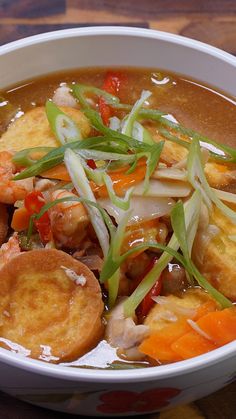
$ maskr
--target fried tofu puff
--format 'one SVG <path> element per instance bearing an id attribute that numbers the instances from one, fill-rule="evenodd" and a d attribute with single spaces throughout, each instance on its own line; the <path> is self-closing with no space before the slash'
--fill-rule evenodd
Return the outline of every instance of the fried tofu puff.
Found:
<path id="1" fill-rule="evenodd" d="M 213 305 L 215 305 L 214 301 L 211 299 L 207 293 L 199 288 L 190 289 L 183 293 L 180 297 L 173 295 L 169 295 L 165 297 L 161 297 L 162 302 L 156 304 L 150 311 L 144 322 L 145 325 L 149 327 L 151 333 L 156 332 L 177 321 L 186 318 L 194 318 L 198 309 L 199 309 L 201 305 L 207 302 L 212 302 Z"/>
<path id="2" fill-rule="evenodd" d="M 219 231 L 203 249 L 199 250 L 204 252 L 199 259 L 197 254 L 193 255 L 196 264 L 201 272 L 213 285 L 216 288 L 227 297 L 236 302 L 236 272 L 235 268 L 236 252 L 236 243 L 231 236 L 236 236 L 236 225 L 231 222 L 219 209 L 214 208 L 210 217 L 210 224 L 214 224 L 218 227 Z"/>
<path id="3" fill-rule="evenodd" d="M 87 352 L 97 344 L 103 333 L 102 313 L 104 307 L 99 283 L 91 271 L 83 264 L 62 251 L 51 249 L 41 249 L 22 253 L 4 266 L 0 271 L 1 284 L 0 291 L 0 345 L 10 350 L 12 341 L 12 347 L 24 348 L 30 357 L 56 363 L 74 360 Z"/>
<path id="4" fill-rule="evenodd" d="M 231 166 L 231 167 L 223 164 L 217 163 L 213 161 L 208 161 L 205 165 L 204 169 L 206 177 L 210 185 L 215 188 L 224 188 L 236 181 L 236 167 Z M 187 158 L 188 154 L 188 150 L 180 145 L 167 140 L 155 131 L 155 133 L 152 129 L 152 133 L 156 142 L 165 141 L 163 149 L 161 156 L 161 160 L 168 165 L 176 164 L 183 160 Z M 180 136 L 183 140 L 187 141 L 186 137 Z"/>
<path id="5" fill-rule="evenodd" d="M 27 112 L 22 116 L 10 124 L 7 130 L 0 139 L 0 151 L 7 150 L 15 152 L 28 148 L 40 146 L 57 147 L 61 145 L 53 133 L 49 125 L 44 107 L 37 107 Z M 90 125 L 88 120 L 80 110 L 69 107 L 59 107 L 63 112 L 73 119 L 80 129 L 83 138 L 87 137 L 90 131 Z"/>

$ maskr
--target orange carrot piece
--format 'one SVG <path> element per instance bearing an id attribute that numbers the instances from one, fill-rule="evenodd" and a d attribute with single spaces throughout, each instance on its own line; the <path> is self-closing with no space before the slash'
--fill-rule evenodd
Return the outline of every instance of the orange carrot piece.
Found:
<path id="1" fill-rule="evenodd" d="M 60 164 L 40 174 L 40 176 L 50 179 L 56 179 L 71 182 L 71 179 L 67 170 L 64 164 Z"/>
<path id="2" fill-rule="evenodd" d="M 154 359 L 161 361 L 173 361 L 171 362 L 177 361 L 183 359 L 180 355 L 173 351 L 171 346 L 173 342 L 182 336 L 190 331 L 191 329 L 186 320 L 180 320 L 164 328 L 159 331 L 154 333 L 149 337 L 143 341 L 139 347 L 140 352 L 144 353 Z"/>
<path id="3" fill-rule="evenodd" d="M 171 346 L 171 350 L 177 354 L 184 359 L 188 359 L 197 356 L 211 351 L 217 348 L 218 347 L 214 343 L 200 335 L 200 334 L 193 330 L 193 331 L 187 333 L 175 341 Z"/>
<path id="4" fill-rule="evenodd" d="M 134 186 L 141 182 L 145 177 L 146 169 L 146 165 L 139 165 L 133 173 L 128 174 L 124 172 L 116 172 L 114 173 L 110 172 L 109 175 L 110 176 L 113 183 L 113 187 L 115 192 L 118 196 L 122 196 L 125 194 L 126 190 L 133 186 Z M 108 196 L 107 191 L 107 189 L 105 185 L 101 185 L 103 186 L 96 186 L 94 190 L 94 191 L 98 197 L 103 198 Z"/>
<path id="5" fill-rule="evenodd" d="M 209 336 L 216 345 L 221 346 L 230 342 L 236 339 L 236 308 L 229 308 L 222 310 L 209 313 L 204 316 L 197 321 L 197 325 Z"/>
<path id="6" fill-rule="evenodd" d="M 30 216 L 30 215 L 24 206 L 23 208 L 19 208 L 14 211 L 12 219 L 11 226 L 13 230 L 19 232 L 27 229 L 29 224 Z"/>
<path id="7" fill-rule="evenodd" d="M 213 351 L 213 349 L 217 349 L 215 348 L 219 347 L 209 340 L 205 338 L 198 333 L 194 330 L 182 336 L 173 343 L 172 343 L 171 347 L 172 351 L 173 351 L 184 359 L 192 358 L 195 356 L 201 355 L 207 352 Z"/>
<path id="8" fill-rule="evenodd" d="M 207 314 L 211 312 L 213 312 L 217 310 L 217 302 L 216 304 L 215 300 L 209 300 L 202 304 L 197 310 L 196 314 L 193 318 L 195 321 L 199 319 Z"/>
<path id="9" fill-rule="evenodd" d="M 174 352 L 168 342 L 164 341 L 166 339 L 160 340 L 157 336 L 153 335 L 150 338 L 145 340 L 139 347 L 140 352 L 141 352 L 150 357 L 161 362 L 173 362 L 178 361 L 183 359 Z"/>

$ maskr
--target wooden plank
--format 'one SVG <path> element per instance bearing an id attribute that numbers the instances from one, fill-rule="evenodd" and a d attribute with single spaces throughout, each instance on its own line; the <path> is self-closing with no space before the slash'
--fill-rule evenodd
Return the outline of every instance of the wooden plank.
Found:
<path id="1" fill-rule="evenodd" d="M 7 17 L 23 17 L 32 18 L 46 16 L 53 14 L 65 13 L 66 7 L 66 0 L 22 0 L 0 0 L 0 18 Z"/>
<path id="2" fill-rule="evenodd" d="M 147 0 L 143 1 L 133 0 L 88 0 L 68 0 L 68 8 L 76 10 L 92 10 L 96 13 L 99 11 L 112 12 L 113 14 L 122 15 L 141 16 L 145 19 L 148 18 L 158 17 L 158 14 L 170 14 L 199 13 L 215 13 L 213 14 L 232 12 L 236 12 L 236 2 L 233 0 L 200 0 L 196 1 L 190 0 Z"/>

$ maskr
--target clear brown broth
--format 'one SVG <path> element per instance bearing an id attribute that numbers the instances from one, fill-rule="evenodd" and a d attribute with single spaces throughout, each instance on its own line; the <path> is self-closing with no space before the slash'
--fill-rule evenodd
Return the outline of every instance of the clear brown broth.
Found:
<path id="1" fill-rule="evenodd" d="M 150 90 L 153 94 L 149 102 L 151 108 L 156 108 L 173 115 L 182 124 L 214 139 L 232 146 L 236 146 L 236 98 L 230 97 L 219 91 L 194 80 L 189 79 L 183 76 L 161 70 L 128 68 L 118 70 L 127 74 L 127 82 L 120 88 L 119 96 L 122 103 L 133 104 L 140 96 L 142 90 Z M 102 87 L 107 69 L 92 68 L 66 71 L 47 75 L 12 86 L 1 92 L 1 96 L 15 106 L 20 107 L 23 113 L 36 106 L 44 105 L 46 100 L 52 97 L 55 90 L 61 83 L 68 83 L 77 82 Z M 117 362 L 119 359 L 112 348 L 109 349 L 107 344 L 103 341 L 92 351 L 80 360 L 74 362 L 69 365 L 80 367 L 80 366 L 104 368 L 106 363 Z M 167 83 L 156 84 L 155 80 L 161 81 L 166 78 Z M 142 365 L 147 366 L 147 360 Z M 96 357 L 97 362 L 93 363 Z"/>
<path id="2" fill-rule="evenodd" d="M 191 128 L 216 140 L 234 146 L 236 142 L 236 99 L 228 96 L 212 87 L 207 86 L 194 80 L 189 79 L 184 76 L 160 70 L 146 69 L 121 69 L 127 76 L 127 82 L 122 86 L 119 94 L 120 98 L 123 103 L 132 103 L 139 98 L 140 94 L 143 89 L 152 91 L 153 95 L 150 101 L 150 106 L 171 114 L 181 123 L 187 127 Z M 68 83 L 77 82 L 94 85 L 101 88 L 107 69 L 91 68 L 93 69 L 83 69 L 60 72 L 36 78 L 11 87 L 2 92 L 2 96 L 12 104 L 21 107 L 22 111 L 26 111 L 37 105 L 43 105 L 48 98 L 52 97 L 54 91 L 62 81 Z M 153 81 L 160 72 L 162 78 L 169 78 L 170 83 L 157 85 Z"/>

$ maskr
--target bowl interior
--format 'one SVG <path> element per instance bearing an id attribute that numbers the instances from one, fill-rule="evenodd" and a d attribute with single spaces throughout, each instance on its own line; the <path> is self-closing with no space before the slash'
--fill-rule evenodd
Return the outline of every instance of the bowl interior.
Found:
<path id="1" fill-rule="evenodd" d="M 119 66 L 159 68 L 180 73 L 217 87 L 232 95 L 236 95 L 235 72 L 236 58 L 218 49 L 196 41 L 179 36 L 150 30 L 130 28 L 104 27 L 70 29 L 35 36 L 11 43 L 0 48 L 0 88 L 40 75 L 60 70 L 87 67 Z"/>

